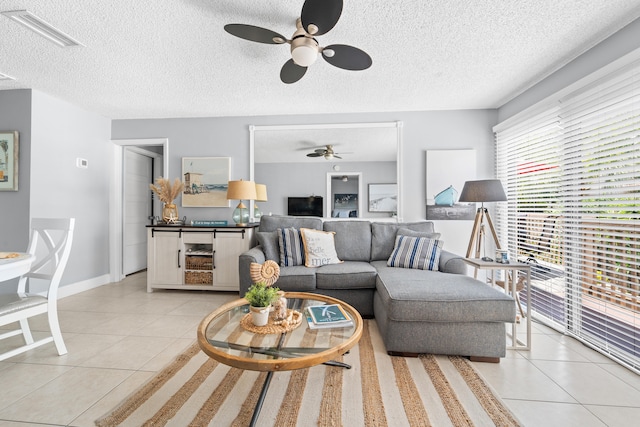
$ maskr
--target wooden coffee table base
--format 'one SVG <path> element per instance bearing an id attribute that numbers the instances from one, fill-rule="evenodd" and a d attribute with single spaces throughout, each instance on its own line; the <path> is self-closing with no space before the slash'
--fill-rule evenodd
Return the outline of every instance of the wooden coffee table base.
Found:
<path id="1" fill-rule="evenodd" d="M 288 332 L 282 332 L 272 338 L 268 338 L 265 346 L 255 347 L 227 340 L 231 330 L 241 331 L 240 321 L 248 308 L 247 300 L 241 299 L 224 305 L 207 316 L 201 323 L 198 329 L 198 341 L 202 350 L 208 355 L 221 363 L 241 369 L 267 371 L 249 426 L 255 426 L 258 419 L 273 376 L 275 371 L 303 369 L 322 364 L 350 369 L 350 365 L 333 359 L 346 353 L 358 342 L 362 334 L 363 321 L 356 309 L 341 301 L 327 296 L 308 293 L 293 292 L 284 294 L 286 298 L 301 310 L 308 304 L 340 304 L 353 320 L 353 327 L 344 328 L 344 337 L 338 342 L 327 345 L 292 347 L 284 346 L 288 336 L 292 335 L 293 342 L 297 342 L 306 329 L 303 325 Z M 336 329 L 330 328 L 313 331 L 320 337 Z M 327 343 L 330 335 L 316 341 Z"/>
<path id="2" fill-rule="evenodd" d="M 264 383 L 257 401 L 255 406 L 253 415 L 249 425 L 251 427 L 255 426 L 259 416 L 267 393 L 270 385 L 271 380 L 275 371 L 268 371 Z M 341 362 L 331 360 L 323 363 L 324 365 L 340 367 L 347 369 L 351 369 L 351 365 Z M 279 341 L 279 347 L 281 347 L 284 341 L 285 335 L 283 333 Z"/>

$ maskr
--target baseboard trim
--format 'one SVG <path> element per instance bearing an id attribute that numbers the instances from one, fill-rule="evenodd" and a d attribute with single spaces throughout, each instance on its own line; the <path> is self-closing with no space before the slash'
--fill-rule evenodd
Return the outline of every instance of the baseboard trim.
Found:
<path id="1" fill-rule="evenodd" d="M 60 299 L 80 293 L 89 290 L 99 287 L 106 284 L 111 283 L 110 277 L 109 273 L 98 277 L 97 277 L 82 281 L 59 287 L 58 292 L 58 298 Z"/>

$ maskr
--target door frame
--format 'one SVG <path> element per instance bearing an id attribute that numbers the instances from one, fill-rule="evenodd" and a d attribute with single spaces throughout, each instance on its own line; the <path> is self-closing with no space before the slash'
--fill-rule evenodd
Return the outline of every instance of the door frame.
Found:
<path id="1" fill-rule="evenodd" d="M 116 282 L 124 279 L 123 268 L 123 237 L 124 205 L 123 201 L 124 195 L 124 147 L 163 146 L 162 163 L 163 177 L 168 177 L 169 166 L 169 142 L 168 138 L 147 138 L 145 139 L 121 139 L 111 140 L 112 144 L 111 169 L 111 178 L 109 212 L 109 230 L 110 278 L 111 282 Z M 159 156 L 153 160 L 156 162 L 160 161 Z"/>
<path id="2" fill-rule="evenodd" d="M 335 177 L 340 177 L 345 176 L 358 178 L 358 219 L 362 219 L 364 217 L 363 210 L 364 206 L 363 183 L 363 176 L 362 172 L 327 172 L 326 179 L 326 196 L 324 204 L 325 213 L 324 218 L 332 218 L 333 195 L 332 184 L 332 179 Z"/>

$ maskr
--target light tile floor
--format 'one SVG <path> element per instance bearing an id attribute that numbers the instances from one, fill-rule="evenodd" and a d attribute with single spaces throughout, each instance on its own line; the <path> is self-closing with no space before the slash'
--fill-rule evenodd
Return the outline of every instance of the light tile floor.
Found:
<path id="1" fill-rule="evenodd" d="M 223 303 L 237 298 L 237 294 L 187 291 L 157 291 L 150 294 L 146 292 L 146 273 L 139 273 L 117 283 L 107 285 L 59 300 L 61 325 L 69 353 L 59 357 L 52 343 L 0 363 L 0 427 L 35 425 L 94 426 L 94 420 L 104 414 L 168 363 L 195 339 L 195 329 L 203 317 Z M 487 381 L 526 426 L 633 426 L 640 417 L 640 377 L 578 342 L 542 325 L 533 323 L 533 347 L 531 351 L 507 351 L 507 356 L 499 364 L 479 363 L 474 364 Z M 31 322 L 35 331 L 47 330 L 46 318 L 42 317 Z M 0 343 L 0 350 L 16 343 L 19 336 Z"/>

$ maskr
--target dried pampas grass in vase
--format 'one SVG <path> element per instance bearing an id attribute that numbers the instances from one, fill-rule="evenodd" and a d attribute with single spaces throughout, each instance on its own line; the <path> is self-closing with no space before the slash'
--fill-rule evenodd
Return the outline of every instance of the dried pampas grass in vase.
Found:
<path id="1" fill-rule="evenodd" d="M 162 219 L 165 223 L 172 224 L 179 223 L 179 220 L 177 208 L 173 201 L 183 190 L 184 186 L 179 178 L 175 178 L 173 185 L 171 183 L 168 179 L 160 178 L 156 178 L 156 184 L 150 184 L 151 190 L 156 193 L 160 201 L 164 203 L 162 214 Z"/>

